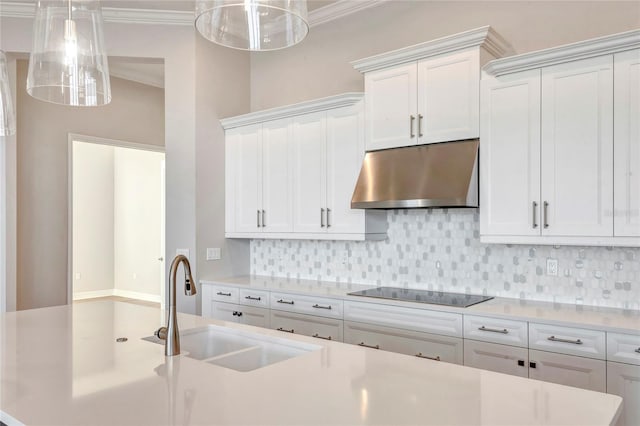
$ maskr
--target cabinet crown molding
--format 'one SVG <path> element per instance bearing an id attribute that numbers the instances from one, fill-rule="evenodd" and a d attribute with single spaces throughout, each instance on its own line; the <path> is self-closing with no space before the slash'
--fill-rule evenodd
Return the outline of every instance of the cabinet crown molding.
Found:
<path id="1" fill-rule="evenodd" d="M 640 29 L 638 29 L 574 43 L 523 54 L 508 57 L 494 60 L 485 65 L 483 69 L 487 74 L 496 76 L 549 66 L 572 61 L 634 49 L 640 47 Z"/>
<path id="2" fill-rule="evenodd" d="M 474 47 L 482 47 L 495 57 L 501 57 L 514 51 L 509 43 L 489 26 L 485 26 L 460 33 L 425 42 L 399 49 L 350 62 L 355 69 L 363 73 L 418 60 L 441 54 Z"/>
<path id="3" fill-rule="evenodd" d="M 220 123 L 225 130 L 237 127 L 254 124 L 306 114 L 326 110 L 353 105 L 362 100 L 365 94 L 359 92 L 349 92 L 343 94 L 312 100 L 285 106 L 268 109 L 249 113 L 237 116 L 221 119 Z"/>

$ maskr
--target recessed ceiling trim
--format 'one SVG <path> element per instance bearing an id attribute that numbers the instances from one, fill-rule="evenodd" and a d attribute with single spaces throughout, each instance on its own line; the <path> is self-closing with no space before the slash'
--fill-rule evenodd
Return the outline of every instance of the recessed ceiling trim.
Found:
<path id="1" fill-rule="evenodd" d="M 103 12 L 104 22 L 120 23 L 166 25 L 185 26 L 194 26 L 194 12 L 188 11 L 143 9 L 104 7 Z M 324 24 L 360 11 L 382 4 L 390 0 L 338 0 L 336 2 L 309 12 L 309 23 L 311 27 Z M 0 1 L 0 17 L 15 18 L 34 18 L 35 3 Z"/>

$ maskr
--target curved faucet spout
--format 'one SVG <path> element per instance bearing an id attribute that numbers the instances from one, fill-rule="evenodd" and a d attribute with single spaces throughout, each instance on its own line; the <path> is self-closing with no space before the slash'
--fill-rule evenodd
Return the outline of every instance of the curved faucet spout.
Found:
<path id="1" fill-rule="evenodd" d="M 177 270 L 180 264 L 183 264 L 185 272 L 185 288 L 184 286 L 185 295 L 192 296 L 197 292 L 194 279 L 191 273 L 190 263 L 186 256 L 182 255 L 177 255 L 173 260 L 171 264 L 169 278 L 170 276 L 169 289 L 169 311 L 168 322 L 166 330 L 165 353 L 166 356 L 174 356 L 180 354 L 180 343 L 176 311 L 176 280 Z"/>

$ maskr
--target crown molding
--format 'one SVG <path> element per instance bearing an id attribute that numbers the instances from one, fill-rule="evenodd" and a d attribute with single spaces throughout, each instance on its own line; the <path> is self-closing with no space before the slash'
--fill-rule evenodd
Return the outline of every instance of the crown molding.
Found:
<path id="1" fill-rule="evenodd" d="M 194 26 L 194 13 L 186 11 L 162 10 L 143 9 L 111 8 L 106 7 L 102 9 L 103 18 L 105 22 L 117 23 L 156 24 L 165 25 Z M 15 18 L 33 18 L 35 14 L 35 3 L 0 1 L 0 17 Z"/>
<path id="2" fill-rule="evenodd" d="M 360 11 L 374 7 L 390 1 L 391 0 L 339 0 L 333 3 L 311 11 L 309 14 L 309 26 L 312 27 L 324 24 Z"/>
<path id="3" fill-rule="evenodd" d="M 133 69 L 115 65 L 110 67 L 109 72 L 110 76 L 154 87 L 164 89 L 164 80 L 163 76 L 160 76 Z"/>
<path id="4" fill-rule="evenodd" d="M 475 47 L 482 47 L 495 57 L 501 57 L 514 51 L 509 43 L 489 26 L 482 27 L 407 47 L 373 56 L 351 62 L 352 67 L 363 73 L 404 63 L 415 61 L 429 57 L 458 50 Z"/>
<path id="5" fill-rule="evenodd" d="M 622 51 L 640 48 L 640 29 L 638 29 L 593 39 L 514 56 L 494 60 L 488 63 L 483 69 L 486 73 L 496 76 L 568 62 L 602 55 L 611 54 Z"/>
<path id="6" fill-rule="evenodd" d="M 360 92 L 349 92 L 338 95 L 307 101 L 295 104 L 258 111 L 242 115 L 221 119 L 220 123 L 225 130 L 232 128 L 248 125 L 305 114 L 353 105 L 360 101 L 364 98 L 364 94 Z"/>

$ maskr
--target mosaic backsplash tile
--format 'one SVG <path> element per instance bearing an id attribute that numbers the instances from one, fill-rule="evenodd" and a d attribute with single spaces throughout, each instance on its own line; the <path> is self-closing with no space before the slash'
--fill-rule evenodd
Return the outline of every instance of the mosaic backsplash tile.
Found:
<path id="1" fill-rule="evenodd" d="M 633 309 L 640 310 L 640 248 L 539 246 L 481 244 L 479 238 L 479 216 L 475 209 L 395 210 L 388 212 L 389 225 L 388 238 L 383 241 L 349 242 L 339 241 L 251 240 L 251 274 L 261 275 L 427 289 L 482 294 L 513 298 Z M 547 275 L 547 259 L 558 260 L 558 276 Z"/>

